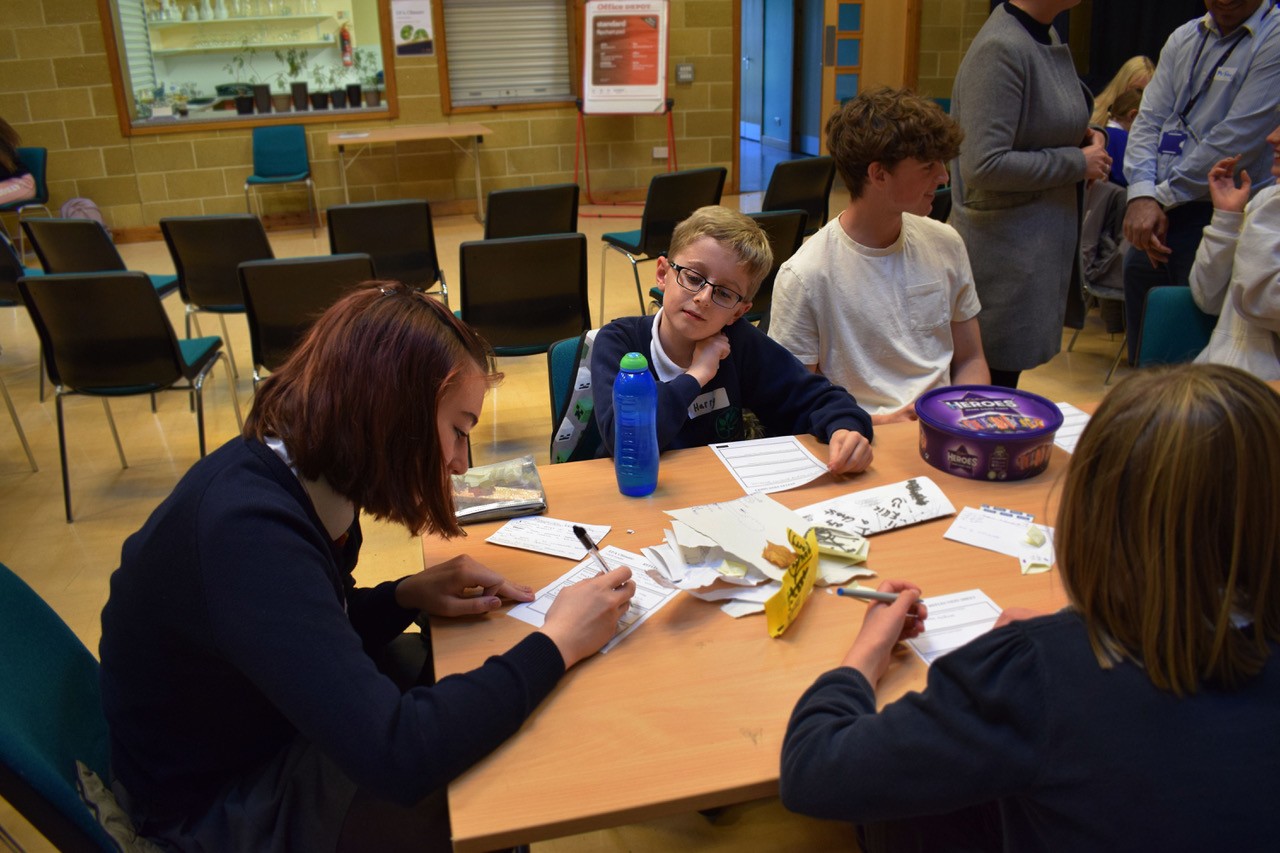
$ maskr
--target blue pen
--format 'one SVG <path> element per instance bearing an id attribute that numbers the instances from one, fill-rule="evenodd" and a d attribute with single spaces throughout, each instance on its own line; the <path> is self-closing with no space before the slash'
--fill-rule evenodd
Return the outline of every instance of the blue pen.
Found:
<path id="1" fill-rule="evenodd" d="M 837 595 L 889 603 L 895 602 L 898 598 L 898 593 L 884 592 L 858 587 L 838 587 L 835 591 Z"/>

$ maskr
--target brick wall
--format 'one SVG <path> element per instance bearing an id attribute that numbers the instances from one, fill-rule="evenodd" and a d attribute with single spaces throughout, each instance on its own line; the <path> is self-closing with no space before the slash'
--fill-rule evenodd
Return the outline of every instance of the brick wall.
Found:
<path id="1" fill-rule="evenodd" d="M 244 211 L 243 179 L 251 170 L 250 130 L 234 129 L 126 137 L 119 130 L 96 0 L 16 0 L 6 3 L 0 38 L 0 112 L 29 144 L 49 148 L 49 185 L 53 209 L 70 197 L 93 198 L 114 229 L 154 226 L 161 217 Z M 732 164 L 733 4 L 727 0 L 672 0 L 669 92 L 676 100 L 674 123 L 680 167 Z M 485 189 L 573 180 L 577 114 L 571 107 L 459 115 L 457 121 L 481 121 L 495 130 L 481 148 Z M 425 196 L 445 209 L 467 209 L 474 192 L 472 163 L 447 141 L 404 144 L 367 151 L 349 171 L 352 201 Z M 591 188 L 599 196 L 646 187 L 650 177 L 665 168 L 665 162 L 652 159 L 652 147 L 666 144 L 665 117 L 598 116 L 587 118 Z M 402 124 L 443 122 L 436 57 L 402 57 L 395 60 Z M 354 129 L 356 124 L 307 124 L 312 163 L 322 208 L 343 201 L 337 153 L 324 140 L 333 128 Z M 266 212 L 306 209 L 298 193 L 268 193 Z M 695 63 L 696 83 L 674 84 L 674 63 Z"/>
<path id="2" fill-rule="evenodd" d="M 921 94 L 934 98 L 950 99 L 955 76 L 962 57 L 988 16 L 990 5 L 989 0 L 923 0 L 918 87 Z"/>

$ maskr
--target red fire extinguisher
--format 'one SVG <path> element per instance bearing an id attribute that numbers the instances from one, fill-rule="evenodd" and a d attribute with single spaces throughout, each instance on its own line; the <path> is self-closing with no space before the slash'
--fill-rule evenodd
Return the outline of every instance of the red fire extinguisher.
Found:
<path id="1" fill-rule="evenodd" d="M 350 30 L 348 24 L 343 24 L 340 30 L 339 37 L 343 65 L 349 67 L 353 65 L 352 40 Z"/>

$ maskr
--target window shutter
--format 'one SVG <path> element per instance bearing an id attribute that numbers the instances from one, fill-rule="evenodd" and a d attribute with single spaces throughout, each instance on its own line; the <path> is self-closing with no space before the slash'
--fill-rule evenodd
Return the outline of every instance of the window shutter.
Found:
<path id="1" fill-rule="evenodd" d="M 156 79 L 151 53 L 144 0 L 119 0 L 118 9 L 120 28 L 126 60 L 125 69 L 129 77 L 128 86 L 135 96 L 138 89 L 155 89 Z"/>
<path id="2" fill-rule="evenodd" d="M 447 66 L 451 103 L 455 106 L 466 106 L 570 100 L 574 97 L 571 82 L 567 13 L 565 0 L 443 0 Z"/>

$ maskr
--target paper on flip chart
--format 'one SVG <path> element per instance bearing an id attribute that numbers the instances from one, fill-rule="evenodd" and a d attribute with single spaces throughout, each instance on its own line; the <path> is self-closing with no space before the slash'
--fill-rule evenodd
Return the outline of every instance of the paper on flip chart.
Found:
<path id="1" fill-rule="evenodd" d="M 665 588 L 653 582 L 646 570 L 651 568 L 640 555 L 612 546 L 601 549 L 600 554 L 611 570 L 626 565 L 633 569 L 632 578 L 636 584 L 636 591 L 628 610 L 618 622 L 616 632 L 612 639 L 602 647 L 601 652 L 607 653 L 657 611 L 668 603 L 679 591 Z M 507 614 L 536 627 L 541 627 L 551 606 L 560 592 L 573 584 L 599 575 L 600 571 L 593 559 L 580 563 L 547 586 L 537 592 L 534 601 L 515 605 Z"/>
<path id="2" fill-rule="evenodd" d="M 947 595 L 927 597 L 921 600 L 927 605 L 926 630 L 919 637 L 905 642 L 928 666 L 944 655 L 992 629 L 1002 609 L 981 590 L 975 589 Z"/>
<path id="3" fill-rule="evenodd" d="M 748 495 L 785 491 L 807 483 L 827 473 L 827 466 L 809 451 L 793 436 L 778 437 L 714 444 L 710 447 L 739 484 Z"/>
<path id="4" fill-rule="evenodd" d="M 953 514 L 955 509 L 942 491 L 930 478 L 921 476 L 897 483 L 855 492 L 798 509 L 797 513 L 814 525 L 866 536 Z"/>
<path id="5" fill-rule="evenodd" d="M 499 545 L 518 548 L 570 559 L 581 560 L 587 555 L 586 549 L 576 537 L 572 529 L 576 522 L 541 516 L 523 516 L 509 521 L 488 537 L 485 541 Z M 583 525 L 590 537 L 598 545 L 611 529 L 609 525 Z"/>

